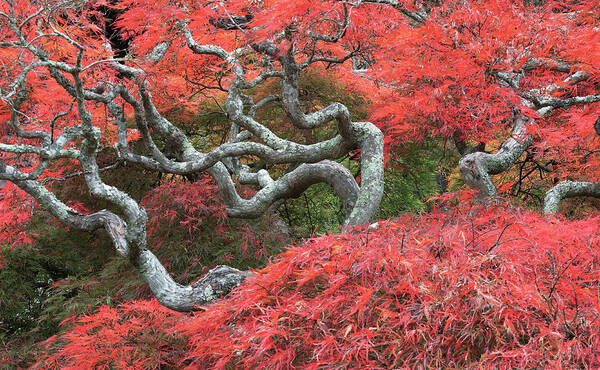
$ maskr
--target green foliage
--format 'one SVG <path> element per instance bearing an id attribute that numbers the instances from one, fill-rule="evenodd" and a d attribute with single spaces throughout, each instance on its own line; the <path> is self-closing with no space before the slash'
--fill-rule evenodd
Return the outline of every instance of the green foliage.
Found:
<path id="1" fill-rule="evenodd" d="M 12 249 L 3 249 L 0 253 L 5 265 L 0 271 L 0 329 L 0 339 L 14 333 L 26 331 L 35 326 L 37 314 L 43 309 L 43 301 L 47 298 L 49 285 L 56 277 L 62 275 L 64 269 L 59 260 L 41 255 L 35 249 L 28 247 Z"/>
<path id="2" fill-rule="evenodd" d="M 101 248 L 107 247 L 94 240 L 93 236 L 86 233 L 68 231 L 48 222 L 48 216 L 40 212 L 35 215 L 30 231 L 35 234 L 39 234 L 32 245 L 16 248 L 4 247 L 0 249 L 0 259 L 5 262 L 0 271 L 0 333 L 0 337 L 18 334 L 23 337 L 40 338 L 53 334 L 61 319 L 55 315 L 47 315 L 43 313 L 49 308 L 48 298 L 52 296 L 53 286 L 56 282 L 74 275 L 92 271 L 99 267 L 102 256 Z M 59 312 L 63 302 L 58 302 L 56 307 Z M 85 250 L 82 245 L 88 246 Z"/>
<path id="3" fill-rule="evenodd" d="M 440 164 L 443 160 L 444 153 L 436 142 L 423 142 L 425 143 L 409 144 L 397 149 L 390 155 L 394 156 L 388 161 L 385 173 L 385 184 L 383 196 L 379 211 L 374 219 L 388 219 L 409 212 L 418 212 L 426 209 L 425 199 L 440 193 L 440 186 L 446 171 Z"/>
<path id="4" fill-rule="evenodd" d="M 323 232 L 334 230 L 342 224 L 345 216 L 342 204 L 332 191 L 331 187 L 326 184 L 315 184 L 305 191 L 300 197 L 293 199 L 288 199 L 279 207 L 278 211 L 280 216 L 289 226 L 295 238 L 305 238 L 309 237 L 314 233 L 325 233 Z"/>
<path id="5" fill-rule="evenodd" d="M 426 209 L 425 199 L 440 193 L 440 177 L 445 176 L 445 166 L 452 166 L 451 159 L 444 158 L 445 153 L 435 142 L 412 143 L 396 150 L 388 161 L 385 172 L 385 186 L 380 208 L 374 219 L 386 219 L 398 216 L 407 212 L 418 212 Z M 312 186 L 299 198 L 286 200 L 283 205 L 279 207 L 279 214 L 292 228 L 296 237 L 309 237 L 314 233 L 322 233 L 336 230 L 343 222 L 345 215 L 341 203 L 327 184 L 317 184 Z M 340 162 L 348 167 L 354 175 L 360 175 L 360 168 L 357 161 L 346 159 Z"/>

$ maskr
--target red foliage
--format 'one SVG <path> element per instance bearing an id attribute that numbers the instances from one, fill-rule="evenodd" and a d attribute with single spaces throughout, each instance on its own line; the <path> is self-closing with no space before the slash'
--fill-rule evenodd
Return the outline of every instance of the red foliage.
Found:
<path id="1" fill-rule="evenodd" d="M 32 242 L 31 236 L 23 228 L 29 221 L 31 217 L 33 202 L 26 194 L 12 183 L 5 183 L 0 190 L 0 249 L 3 244 L 13 247 L 29 244 Z"/>
<path id="2" fill-rule="evenodd" d="M 598 217 L 575 221 L 543 218 L 537 214 L 500 204 L 485 210 L 456 207 L 454 212 L 407 216 L 352 234 L 322 236 L 289 250 L 222 301 L 177 324 L 176 329 L 189 341 L 184 353 L 173 353 L 181 363 L 194 368 L 288 368 L 292 367 L 309 368 L 329 367 L 392 368 L 420 365 L 428 367 L 595 367 L 600 365 L 599 293 L 600 231 Z M 118 309 L 103 309 L 98 315 L 87 318 L 72 332 L 61 337 L 69 342 L 53 359 L 62 365 L 75 364 L 85 352 L 90 360 L 109 338 L 115 343 L 115 353 L 102 358 L 115 366 L 121 358 L 120 343 L 135 338 L 134 331 L 171 330 L 175 318 L 153 303 L 146 303 L 138 308 L 133 303 Z M 143 322 L 105 321 L 106 313 L 117 314 L 127 310 L 144 312 L 147 306 L 161 314 Z M 91 361 L 85 364 L 96 366 L 101 363 Z"/>
<path id="3" fill-rule="evenodd" d="M 75 327 L 70 331 L 59 338 L 53 337 L 47 340 L 47 346 L 61 345 L 61 352 L 45 357 L 35 366 L 44 368 L 51 367 L 69 369 L 112 368 L 116 366 L 121 369 L 158 368 L 162 366 L 172 366 L 179 361 L 174 355 L 182 356 L 174 352 L 183 342 L 172 329 L 176 322 L 180 320 L 182 316 L 160 305 L 156 300 L 151 301 L 135 301 L 120 305 L 118 308 L 102 307 L 97 313 L 79 318 Z"/>
<path id="4" fill-rule="evenodd" d="M 190 357 L 197 365 L 223 368 L 227 364 L 250 368 L 286 368 L 292 365 L 309 368 L 340 366 L 391 368 L 421 364 L 432 367 L 512 367 L 516 366 L 583 367 L 600 365 L 600 344 L 598 286 L 600 232 L 597 218 L 580 221 L 546 220 L 536 214 L 502 206 L 474 213 L 439 213 L 417 216 L 406 216 L 395 222 L 381 222 L 378 228 L 353 235 L 325 236 L 291 249 L 225 300 L 178 327 L 191 337 Z"/>
<path id="5" fill-rule="evenodd" d="M 227 217 L 219 190 L 214 182 L 206 177 L 193 183 L 168 181 L 146 194 L 141 203 L 146 208 L 148 216 L 147 226 L 150 246 L 155 249 L 166 243 L 169 247 L 192 246 L 196 249 L 192 252 L 185 249 L 187 256 L 196 255 L 190 258 L 189 268 L 200 264 L 206 269 L 219 264 L 229 264 L 240 258 L 247 263 L 257 263 L 266 264 L 270 255 L 287 244 L 288 235 L 271 227 L 276 221 L 276 214 L 269 212 L 257 220 L 238 220 Z M 253 191 L 247 188 L 240 191 L 244 195 L 248 195 Z M 205 258 L 201 260 L 196 258 L 203 255 L 213 256 L 213 259 Z M 166 251 L 166 255 L 182 259 Z M 163 262 L 168 264 L 170 257 L 166 257 Z"/>
<path id="6" fill-rule="evenodd" d="M 480 142 L 489 142 L 498 138 L 498 133 L 508 133 L 507 126 L 511 121 L 511 112 L 515 109 L 538 119 L 531 129 L 536 138 L 534 142 L 538 156 L 553 159 L 560 177 L 580 177 L 591 181 L 597 178 L 599 162 L 593 151 L 598 145 L 598 137 L 593 131 L 593 124 L 599 113 L 598 104 L 575 106 L 568 109 L 557 109 L 550 115 L 539 118 L 535 112 L 539 107 L 525 106 L 523 98 L 528 91 L 548 92 L 553 98 L 564 98 L 598 94 L 598 78 L 594 77 L 582 83 L 571 85 L 563 81 L 569 73 L 552 71 L 552 61 L 546 67 L 521 69 L 531 59 L 571 62 L 571 72 L 584 71 L 596 77 L 599 71 L 600 35 L 597 25 L 599 4 L 597 0 L 576 2 L 545 1 L 539 6 L 526 5 L 532 2 L 507 0 L 487 1 L 451 1 L 438 2 L 424 24 L 417 26 L 388 16 L 374 28 L 387 30 L 373 52 L 377 61 L 369 73 L 381 83 L 370 115 L 388 134 L 390 143 L 401 145 L 407 139 L 435 137 L 451 138 L 453 135 Z M 500 73 L 521 73 L 520 87 L 516 88 L 506 85 L 496 74 Z M 553 84 L 557 88 L 551 94 L 548 86 Z"/>
<path id="7" fill-rule="evenodd" d="M 227 218 L 222 202 L 218 194 L 218 188 L 211 180 L 204 178 L 193 183 L 179 182 L 166 182 L 150 192 L 143 199 L 141 204 L 147 208 L 149 216 L 148 225 L 148 233 L 151 238 L 159 228 L 162 232 L 167 231 L 174 226 L 184 228 L 191 239 L 195 233 L 199 232 L 202 225 L 209 218 L 217 221 L 217 231 L 222 230 Z M 169 234 L 156 238 L 159 243 Z M 174 225 L 176 220 L 180 225 Z"/>

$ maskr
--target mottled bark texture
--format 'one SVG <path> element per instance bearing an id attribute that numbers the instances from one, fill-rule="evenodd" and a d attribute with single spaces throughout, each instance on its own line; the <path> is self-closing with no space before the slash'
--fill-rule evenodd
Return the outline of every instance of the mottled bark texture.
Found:
<path id="1" fill-rule="evenodd" d="M 478 190 L 478 197 L 481 199 L 496 195 L 496 187 L 491 179 L 490 175 L 498 174 L 506 170 L 513 165 L 531 143 L 531 136 L 526 133 L 527 126 L 525 122 L 531 122 L 525 117 L 519 116 L 515 119 L 511 137 L 503 143 L 499 150 L 494 154 L 482 152 L 476 152 L 465 155 L 460 161 L 459 164 L 465 182 L 472 188 Z"/>
<path id="2" fill-rule="evenodd" d="M 353 122 L 346 106 L 335 102 L 317 112 L 305 113 L 300 107 L 298 84 L 301 70 L 317 62 L 342 63 L 350 58 L 357 50 L 340 59 L 311 55 L 304 63 L 296 64 L 297 52 L 292 41 L 287 51 L 266 40 L 230 52 L 216 45 L 198 45 L 185 23 L 180 24 L 180 35 L 195 54 L 219 58 L 224 65 L 223 73 L 231 72 L 232 80 L 227 89 L 225 108 L 231 124 L 229 141 L 207 153 L 198 151 L 182 131 L 162 115 L 155 106 L 146 73 L 134 64 L 107 60 L 123 83 L 117 84 L 99 80 L 95 86 L 85 86 L 81 73 L 101 64 L 81 65 L 86 48 L 67 34 L 50 26 L 47 30 L 54 38 L 77 47 L 76 63 L 51 60 L 45 50 L 22 32 L 23 24 L 43 18 L 48 23 L 52 16 L 43 6 L 26 20 L 0 14 L 11 32 L 3 45 L 21 50 L 29 59 L 19 61 L 22 70 L 14 72 L 13 81 L 0 92 L 0 97 L 11 109 L 10 128 L 13 136 L 38 141 L 25 145 L 0 143 L 0 151 L 39 156 L 37 168 L 27 173 L 0 159 L 0 181 L 9 180 L 26 191 L 59 220 L 70 227 L 90 231 L 102 228 L 108 232 L 117 253 L 136 267 L 160 303 L 174 310 L 191 311 L 227 293 L 248 277 L 248 273 L 226 266 L 218 266 L 194 284 L 184 286 L 175 282 L 146 244 L 146 211 L 124 191 L 102 182 L 96 156 L 101 149 L 99 129 L 94 126 L 86 102 L 105 106 L 111 123 L 117 127 L 118 141 L 115 145 L 119 160 L 160 172 L 195 177 L 204 172 L 212 176 L 221 192 L 228 215 L 234 217 L 258 217 L 274 204 L 289 197 L 296 197 L 315 183 L 328 183 L 340 199 L 347 213 L 345 225 L 367 224 L 377 210 L 383 193 L 383 134 L 372 122 Z M 62 158 L 78 160 L 90 194 L 113 205 L 118 213 L 103 210 L 85 216 L 67 206 L 45 187 L 41 176 L 50 162 Z M 21 129 L 23 119 L 28 119 L 21 109 L 28 97 L 27 78 L 34 71 L 44 71 L 73 98 L 74 103 L 55 116 L 49 128 L 36 131 Z M 295 127 L 302 130 L 312 130 L 335 122 L 338 134 L 328 140 L 308 145 L 281 138 L 254 118 L 257 111 L 278 101 Z M 254 172 L 239 160 L 243 156 L 256 156 L 265 164 L 288 164 L 289 171 L 275 179 L 264 169 Z M 248 91 L 269 79 L 281 79 L 281 95 L 267 97 L 255 103 Z M 125 106 L 134 112 L 133 118 L 147 150 L 137 154 L 129 147 Z M 361 183 L 357 183 L 349 170 L 335 160 L 356 149 L 361 149 Z M 255 53 L 258 60 L 264 60 L 263 73 L 248 81 L 242 58 L 251 53 Z M 310 34 L 315 42 L 337 42 L 348 26 L 349 19 L 347 11 L 339 22 L 339 29 L 334 35 Z M 53 122 L 69 114 L 72 107 L 77 110 L 78 123 L 55 136 Z M 159 63 L 175 42 L 166 41 L 158 44 L 145 59 L 145 63 Z M 252 198 L 244 199 L 238 194 L 234 180 L 255 186 L 258 190 Z M 215 27 L 233 29 L 244 26 L 250 19 L 232 18 L 231 22 L 216 20 Z M 168 153 L 154 142 L 157 137 L 170 148 Z M 35 37 L 45 37 L 42 30 Z"/>
<path id="3" fill-rule="evenodd" d="M 549 190 L 547 192 L 544 201 L 544 211 L 546 215 L 553 215 L 558 212 L 560 203 L 564 198 L 566 198 L 585 196 L 600 198 L 600 182 L 586 182 L 562 181 Z"/>

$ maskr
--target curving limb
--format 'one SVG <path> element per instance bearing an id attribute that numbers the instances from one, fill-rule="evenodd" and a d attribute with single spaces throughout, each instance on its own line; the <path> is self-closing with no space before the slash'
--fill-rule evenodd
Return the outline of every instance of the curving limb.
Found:
<path id="1" fill-rule="evenodd" d="M 533 121 L 523 116 L 517 116 L 515 120 L 511 137 L 503 143 L 499 150 L 494 154 L 479 152 L 470 153 L 466 155 L 460 160 L 459 165 L 461 172 L 466 183 L 472 188 L 478 190 L 478 198 L 482 199 L 496 195 L 496 188 L 489 175 L 498 174 L 506 170 L 513 165 L 516 161 L 531 144 L 532 140 L 531 136 L 527 134 L 527 125 Z"/>
<path id="2" fill-rule="evenodd" d="M 248 200 L 232 196 L 230 200 L 226 202 L 226 209 L 229 216 L 243 218 L 252 218 L 259 217 L 273 204 L 280 199 L 293 198 L 297 197 L 305 191 L 311 185 L 323 182 L 329 184 L 342 202 L 344 208 L 348 213 L 355 208 L 358 198 L 359 188 L 349 170 L 341 164 L 327 160 L 312 164 L 303 164 L 275 181 L 269 178 L 258 182 L 264 185 L 255 196 Z M 230 177 L 224 173 L 220 165 L 216 168 L 212 168 L 210 173 L 224 192 L 235 192 L 234 183 L 229 181 Z"/>
<path id="3" fill-rule="evenodd" d="M 563 199 L 575 197 L 586 196 L 600 198 L 600 182 L 588 182 L 566 181 L 561 181 L 549 190 L 546 193 L 544 201 L 544 213 L 547 215 L 553 215 L 558 212 L 560 203 Z"/>
<path id="4" fill-rule="evenodd" d="M 533 124 L 534 119 L 528 118 L 522 114 L 516 113 L 513 123 L 511 137 L 503 143 L 499 150 L 494 154 L 478 151 L 474 152 L 464 144 L 459 133 L 455 133 L 456 146 L 460 153 L 465 153 L 459 162 L 459 166 L 464 179 L 468 186 L 478 191 L 478 199 L 483 200 L 496 195 L 496 188 L 490 176 L 504 172 L 512 166 L 532 143 L 533 139 L 531 135 L 527 133 L 527 128 Z M 523 90 L 521 83 L 523 73 L 497 71 L 493 72 L 501 84 L 516 91 L 523 98 L 522 105 L 535 110 L 536 115 L 543 118 L 557 108 L 564 108 L 579 104 L 590 104 L 600 101 L 600 95 L 577 96 L 562 98 L 553 97 L 553 93 L 565 90 L 565 86 L 571 86 L 588 79 L 591 75 L 583 71 L 573 71 L 574 65 L 565 62 L 534 58 L 530 58 L 521 68 L 521 72 L 532 70 L 538 68 L 544 68 L 559 72 L 569 72 L 568 76 L 563 79 L 562 84 L 552 84 L 540 89 Z M 557 211 L 554 199 L 562 200 L 561 194 L 573 194 L 587 188 L 586 186 L 565 185 L 549 191 L 550 199 L 546 196 L 552 214 Z"/>
<path id="5" fill-rule="evenodd" d="M 109 235 L 118 255 L 131 261 L 135 265 L 157 299 L 162 305 L 177 311 L 193 311 L 217 298 L 226 294 L 250 276 L 248 272 L 241 271 L 227 266 L 218 266 L 211 270 L 202 278 L 193 284 L 185 286 L 175 282 L 155 255 L 149 250 L 145 248 L 145 224 L 134 222 L 128 224 L 115 214 L 105 209 L 88 215 L 80 214 L 55 197 L 50 191 L 36 181 L 29 180 L 21 181 L 12 179 L 11 174 L 19 171 L 14 168 L 7 166 L 0 173 L 0 179 L 9 179 L 32 196 L 40 204 L 49 211 L 59 220 L 67 226 L 77 229 L 91 232 L 98 229 L 104 229 Z M 99 189 L 96 193 L 111 197 L 120 197 L 119 202 L 130 202 L 125 194 L 117 192 L 110 196 Z M 135 207 L 133 217 L 137 219 L 145 219 L 145 211 L 140 207 Z M 107 187 L 101 183 L 97 185 Z M 130 248 L 133 244 L 137 248 Z"/>

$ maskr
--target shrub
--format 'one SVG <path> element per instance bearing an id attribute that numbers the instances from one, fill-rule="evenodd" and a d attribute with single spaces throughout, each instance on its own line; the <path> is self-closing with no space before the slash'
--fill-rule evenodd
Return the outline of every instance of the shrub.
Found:
<path id="1" fill-rule="evenodd" d="M 600 365 L 600 342 L 598 284 L 600 231 L 597 218 L 575 221 L 547 220 L 533 213 L 509 208 L 503 205 L 458 214 L 437 212 L 428 215 L 407 216 L 395 221 L 380 222 L 378 229 L 367 229 L 360 233 L 319 237 L 301 246 L 292 248 L 227 298 L 178 328 L 190 338 L 189 358 L 199 367 L 289 368 L 346 367 L 394 368 L 408 366 L 441 367 L 595 367 Z"/>
<path id="2" fill-rule="evenodd" d="M 60 366 L 73 366 L 88 352 L 89 366 L 120 366 L 134 354 L 163 349 L 156 364 L 143 363 L 139 366 L 154 368 L 168 357 L 174 366 L 197 368 L 363 368 L 438 367 L 480 368 L 532 367 L 587 368 L 600 366 L 599 292 L 600 234 L 599 217 L 573 221 L 544 218 L 535 213 L 499 204 L 473 208 L 464 204 L 471 194 L 465 192 L 452 212 L 437 210 L 430 214 L 410 215 L 346 234 L 322 236 L 290 249 L 223 300 L 192 316 L 171 313 L 153 303 L 130 303 L 115 309 L 104 308 L 97 314 L 82 319 L 75 329 L 59 338 L 64 344 L 50 359 Z M 142 338 L 151 331 L 171 338 L 148 345 Z M 186 343 L 172 342 L 173 327 Z M 109 339 L 116 344 L 112 353 L 106 348 Z M 129 354 L 118 352 L 128 342 Z"/>
<path id="3" fill-rule="evenodd" d="M 184 352 L 178 352 L 185 341 L 174 332 L 173 327 L 175 322 L 183 316 L 162 306 L 155 300 L 149 301 L 134 301 L 123 304 L 116 308 L 105 306 L 101 307 L 97 313 L 80 317 L 77 321 L 77 325 L 70 331 L 58 338 L 54 336 L 47 341 L 47 346 L 62 346 L 60 352 L 46 358 L 35 367 L 78 368 L 111 368 L 116 367 L 122 369 L 157 368 L 174 367 L 182 356 Z"/>

